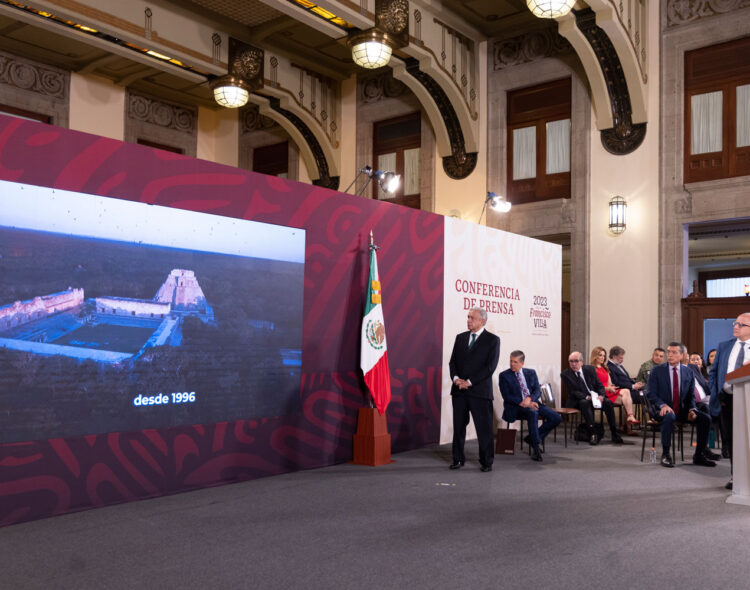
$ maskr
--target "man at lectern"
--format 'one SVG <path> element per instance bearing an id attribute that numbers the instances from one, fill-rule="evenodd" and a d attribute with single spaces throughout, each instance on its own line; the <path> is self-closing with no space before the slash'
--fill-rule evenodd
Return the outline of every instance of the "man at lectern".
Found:
<path id="1" fill-rule="evenodd" d="M 561 423 L 561 417 L 557 412 L 545 406 L 541 401 L 541 391 L 536 371 L 524 368 L 525 356 L 521 350 L 516 350 L 510 353 L 510 368 L 500 373 L 499 378 L 499 385 L 504 403 L 504 407 L 502 419 L 509 423 L 513 422 L 517 419 L 527 419 L 529 433 L 524 439 L 532 450 L 532 460 L 542 462 L 542 455 L 541 444 L 546 436 Z M 539 418 L 544 421 L 542 428 L 538 427 Z"/>
<path id="2" fill-rule="evenodd" d="M 449 363 L 450 376 L 452 381 L 451 393 L 453 412 L 453 424 L 452 463 L 449 469 L 460 469 L 465 463 L 464 447 L 467 427 L 470 414 L 476 427 L 481 468 L 483 472 L 491 471 L 494 460 L 493 411 L 493 394 L 492 377 L 499 360 L 500 338 L 486 330 L 487 312 L 479 308 L 471 308 L 468 313 L 467 322 L 468 331 L 460 333 L 456 337 Z"/>
<path id="3" fill-rule="evenodd" d="M 719 344 L 716 355 L 709 374 L 709 386 L 711 390 L 710 407 L 711 415 L 720 417 L 725 436 L 723 444 L 728 446 L 729 451 L 730 465 L 732 460 L 732 438 L 733 404 L 732 385 L 726 384 L 726 375 L 750 362 L 750 312 L 739 315 L 733 325 L 733 338 Z M 731 475 L 730 480 L 726 485 L 726 489 L 732 489 Z"/>

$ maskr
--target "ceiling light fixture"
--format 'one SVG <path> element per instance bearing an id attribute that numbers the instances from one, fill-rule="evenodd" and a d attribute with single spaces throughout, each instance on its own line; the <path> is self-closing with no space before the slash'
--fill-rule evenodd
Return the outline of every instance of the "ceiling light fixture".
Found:
<path id="1" fill-rule="evenodd" d="M 409 7 L 408 0 L 375 0 L 375 27 L 366 30 L 353 32 L 346 41 L 352 52 L 352 59 L 358 65 L 367 69 L 374 69 L 383 67 L 389 63 L 393 50 L 405 47 L 409 42 Z"/>
<path id="2" fill-rule="evenodd" d="M 353 61 L 361 67 L 368 69 L 375 69 L 383 67 L 389 63 L 392 53 L 392 49 L 388 42 L 388 35 L 375 29 L 371 29 L 363 33 L 354 36 L 349 39 L 347 43 L 351 49 Z"/>
<path id="3" fill-rule="evenodd" d="M 528 9 L 537 17 L 542 18 L 547 18 L 551 19 L 564 16 L 570 12 L 574 5 L 576 0 L 526 0 Z"/>
<path id="4" fill-rule="evenodd" d="M 215 101 L 220 105 L 227 108 L 236 108 L 244 106 L 248 102 L 249 94 L 246 84 L 240 79 L 230 75 L 226 75 L 218 78 L 211 82 L 210 86 L 213 90 Z"/>
<path id="5" fill-rule="evenodd" d="M 214 98 L 219 105 L 228 108 L 238 108 L 244 106 L 248 101 L 250 92 L 263 87 L 263 68 L 264 54 L 262 50 L 243 43 L 230 37 L 229 42 L 228 74 L 221 76 L 210 81 L 209 85 L 214 94 Z"/>

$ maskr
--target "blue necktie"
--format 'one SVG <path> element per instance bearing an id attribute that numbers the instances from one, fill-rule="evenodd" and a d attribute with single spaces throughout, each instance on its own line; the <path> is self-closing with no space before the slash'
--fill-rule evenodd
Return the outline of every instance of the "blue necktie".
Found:
<path id="1" fill-rule="evenodd" d="M 522 391 L 522 398 L 527 398 L 530 394 L 530 393 L 520 372 L 519 372 L 517 373 L 516 374 L 517 378 Z"/>
<path id="2" fill-rule="evenodd" d="M 742 367 L 744 363 L 745 351 L 745 343 L 741 342 L 740 345 L 740 350 L 736 360 L 734 370 L 736 370 Z"/>

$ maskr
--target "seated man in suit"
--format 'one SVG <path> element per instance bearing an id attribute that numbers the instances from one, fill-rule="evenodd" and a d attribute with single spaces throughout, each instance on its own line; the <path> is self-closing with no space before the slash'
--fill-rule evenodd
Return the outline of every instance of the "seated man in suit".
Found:
<path id="1" fill-rule="evenodd" d="M 606 416 L 611 431 L 612 443 L 623 444 L 623 439 L 617 434 L 613 405 L 606 395 L 605 389 L 599 379 L 593 366 L 583 364 L 583 355 L 576 351 L 569 355 L 569 368 L 564 370 L 560 375 L 568 391 L 567 407 L 576 408 L 581 411 L 582 420 L 588 427 L 591 434 L 589 442 L 594 446 L 600 441 L 594 431 L 593 393 L 597 395 L 601 403 L 601 408 Z"/>
<path id="2" fill-rule="evenodd" d="M 661 422 L 662 455 L 661 464 L 665 467 L 675 467 L 670 453 L 671 437 L 675 421 L 686 422 L 696 422 L 697 444 L 693 460 L 693 464 L 713 467 L 717 464 L 706 457 L 710 418 L 708 414 L 698 409 L 695 402 L 695 380 L 693 370 L 681 364 L 681 359 L 686 347 L 678 342 L 671 342 L 667 348 L 667 363 L 655 367 L 650 373 L 647 397 L 655 414 L 653 418 Z"/>
<path id="3" fill-rule="evenodd" d="M 641 396 L 640 392 L 644 387 L 644 382 L 633 380 L 623 365 L 625 350 L 619 346 L 613 346 L 609 352 L 609 360 L 607 364 L 609 370 L 611 383 L 619 388 L 631 390 L 633 403 L 640 403 Z"/>
<path id="4" fill-rule="evenodd" d="M 640 367 L 636 380 L 645 384 L 641 392 L 644 395 L 647 391 L 647 385 L 651 370 L 656 366 L 665 362 L 666 351 L 662 347 L 658 347 L 653 350 L 651 359 L 643 363 Z"/>
<path id="5" fill-rule="evenodd" d="M 537 375 L 534 370 L 524 368 L 525 356 L 521 350 L 516 350 L 510 353 L 510 368 L 500 373 L 499 378 L 499 387 L 504 403 L 502 419 L 509 423 L 514 422 L 518 418 L 527 420 L 529 433 L 524 439 L 532 450 L 532 460 L 541 462 L 543 459 L 540 445 L 544 439 L 561 421 L 560 415 L 540 402 L 541 392 Z M 538 419 L 544 420 L 542 427 L 538 427 Z"/>

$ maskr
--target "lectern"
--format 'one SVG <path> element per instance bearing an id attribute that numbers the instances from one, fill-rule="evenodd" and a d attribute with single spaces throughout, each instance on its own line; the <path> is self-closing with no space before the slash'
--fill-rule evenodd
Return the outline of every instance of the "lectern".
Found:
<path id="1" fill-rule="evenodd" d="M 750 506 L 750 363 L 726 375 L 726 382 L 733 385 L 733 438 L 732 442 L 733 464 L 733 488 L 732 493 L 727 500 L 727 503 L 741 504 Z"/>

